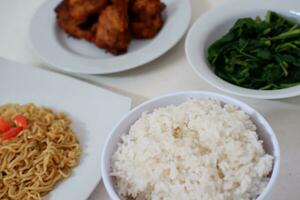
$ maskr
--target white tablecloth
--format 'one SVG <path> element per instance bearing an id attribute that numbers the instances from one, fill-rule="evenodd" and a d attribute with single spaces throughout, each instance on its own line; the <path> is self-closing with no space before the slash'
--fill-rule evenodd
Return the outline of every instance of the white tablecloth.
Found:
<path id="1" fill-rule="evenodd" d="M 185 90 L 204 90 L 220 92 L 196 76 L 187 62 L 184 51 L 184 38 L 176 46 L 163 56 L 156 60 L 142 67 L 126 72 L 110 75 L 102 76 L 80 75 L 70 75 L 72 76 L 99 86 L 110 89 L 116 92 L 129 96 L 133 99 L 134 106 L 149 98 L 167 93 Z M 282 161 L 279 179 L 272 193 L 270 199 L 275 200 L 296 200 L 300 199 L 300 97 L 298 97 L 282 100 L 273 100 L 273 101 L 249 99 L 237 97 L 255 108 L 264 115 L 271 124 L 277 135 L 281 148 Z M 47 63 L 43 62 L 34 52 L 32 48 L 28 37 L 30 20 L 35 11 L 45 0 L 0 0 L 0 56 L 9 59 L 39 67 L 48 67 Z M 193 11 L 193 21 L 206 11 L 213 7 L 218 5 L 222 0 L 191 0 Z M 104 200 L 108 198 L 102 183 L 99 184 L 91 195 L 89 200 Z"/>

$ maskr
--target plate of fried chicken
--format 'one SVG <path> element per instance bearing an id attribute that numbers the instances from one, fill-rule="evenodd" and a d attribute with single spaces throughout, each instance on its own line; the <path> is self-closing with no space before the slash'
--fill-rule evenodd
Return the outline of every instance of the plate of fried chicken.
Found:
<path id="1" fill-rule="evenodd" d="M 49 0 L 40 7 L 32 19 L 30 30 L 30 37 L 33 45 L 39 55 L 52 66 L 65 71 L 77 73 L 92 74 L 105 74 L 119 72 L 131 69 L 147 63 L 157 58 L 165 53 L 175 45 L 182 37 L 186 31 L 189 25 L 191 17 L 191 8 L 189 0 Z"/>

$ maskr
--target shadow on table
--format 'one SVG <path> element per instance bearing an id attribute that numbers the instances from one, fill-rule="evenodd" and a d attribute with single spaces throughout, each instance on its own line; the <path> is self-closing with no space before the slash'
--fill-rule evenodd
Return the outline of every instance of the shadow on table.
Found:
<path id="1" fill-rule="evenodd" d="M 294 105 L 295 106 L 299 106 L 300 109 L 300 96 L 296 96 L 298 97 L 294 97 L 278 100 L 276 101 L 280 101 L 285 103 Z M 299 119 L 300 117 L 300 112 L 299 114 Z"/>
<path id="2" fill-rule="evenodd" d="M 300 170 L 299 166 L 300 162 L 300 153 L 299 149 L 300 143 L 300 126 L 299 122 L 300 116 L 300 105 L 298 108 L 293 105 L 286 103 L 275 101 L 270 102 L 271 105 L 264 109 L 261 105 L 259 109 L 269 122 L 273 129 L 278 139 L 280 147 L 281 157 L 281 163 L 279 177 L 271 194 L 270 199 L 299 199 L 297 192 L 294 192 L 299 190 Z M 295 98 L 291 98 L 292 103 L 294 100 L 299 106 L 300 96 Z"/>

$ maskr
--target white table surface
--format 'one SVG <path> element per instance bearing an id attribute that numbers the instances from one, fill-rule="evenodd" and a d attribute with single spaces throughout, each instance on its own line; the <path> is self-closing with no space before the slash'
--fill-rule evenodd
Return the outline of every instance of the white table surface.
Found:
<path id="1" fill-rule="evenodd" d="M 222 92 L 214 88 L 196 76 L 187 62 L 184 51 L 184 38 L 176 46 L 167 53 L 158 59 L 148 64 L 133 70 L 116 74 L 103 76 L 79 75 L 74 75 L 66 74 L 74 77 L 128 96 L 133 99 L 134 106 L 150 98 L 167 93 L 186 90 L 204 90 L 222 93 Z M 242 100 L 255 108 L 264 115 L 274 129 L 280 143 L 282 160 L 279 179 L 270 197 L 273 200 L 296 200 L 300 199 L 300 97 L 291 98 L 282 100 L 259 100 L 237 97 L 235 97 Z M 45 0 L 0 0 L 0 56 L 5 58 L 43 68 L 47 69 L 47 63 L 43 62 L 35 53 L 32 48 L 28 37 L 30 20 L 35 11 Z M 218 5 L 222 0 L 191 0 L 193 11 L 193 21 L 206 11 L 213 7 Z M 88 200 L 104 200 L 109 199 L 102 184 L 100 182 Z"/>

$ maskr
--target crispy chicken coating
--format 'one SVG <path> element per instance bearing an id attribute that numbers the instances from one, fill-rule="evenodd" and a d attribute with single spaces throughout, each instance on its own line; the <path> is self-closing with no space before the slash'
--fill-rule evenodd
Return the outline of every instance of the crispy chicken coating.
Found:
<path id="1" fill-rule="evenodd" d="M 101 11 L 102 10 L 109 4 L 109 0 L 64 0 L 67 1 L 68 6 L 70 15 L 76 20 L 81 23 L 86 21 L 91 15 L 96 15 L 98 16 Z"/>
<path id="2" fill-rule="evenodd" d="M 131 40 L 129 31 L 128 18 L 128 0 L 115 0 L 112 5 L 106 7 L 100 14 L 98 23 L 96 27 L 95 43 L 98 47 L 103 48 L 113 54 L 118 55 L 126 52 L 129 45 L 130 40 Z"/>
<path id="3" fill-rule="evenodd" d="M 143 39 L 149 39 L 155 37 L 162 27 L 164 22 L 161 15 L 155 15 L 155 16 L 149 19 L 142 21 L 132 21 L 130 24 L 131 33 L 134 38 Z"/>
<path id="4" fill-rule="evenodd" d="M 70 15 L 68 7 L 65 1 L 63 1 L 55 8 L 55 12 L 57 13 L 57 20 L 58 26 L 62 29 L 67 33 L 72 36 L 76 38 L 83 38 L 89 41 L 93 41 L 94 36 L 93 35 L 91 31 L 91 30 L 83 28 L 81 26 L 85 25 L 80 23 L 70 16 Z"/>
<path id="5" fill-rule="evenodd" d="M 160 0 L 133 0 L 131 3 L 129 10 L 130 14 L 130 29 L 133 37 L 136 38 L 143 39 L 147 39 L 155 37 L 162 27 L 164 23 L 162 16 L 162 12 L 165 8 L 166 7 L 164 3 L 160 2 Z"/>
<path id="6" fill-rule="evenodd" d="M 146 20 L 157 15 L 157 14 L 161 14 L 161 13 L 165 8 L 166 7 L 164 3 L 163 3 L 159 0 L 132 0 L 131 4 L 130 2 L 130 8 L 129 6 L 130 12 L 134 20 Z"/>
<path id="7" fill-rule="evenodd" d="M 155 37 L 162 27 L 164 23 L 162 13 L 166 6 L 159 0 L 63 0 L 55 9 L 58 26 L 72 37 L 87 40 L 115 55 L 126 53 L 132 37 L 142 39 L 146 39 Z"/>

